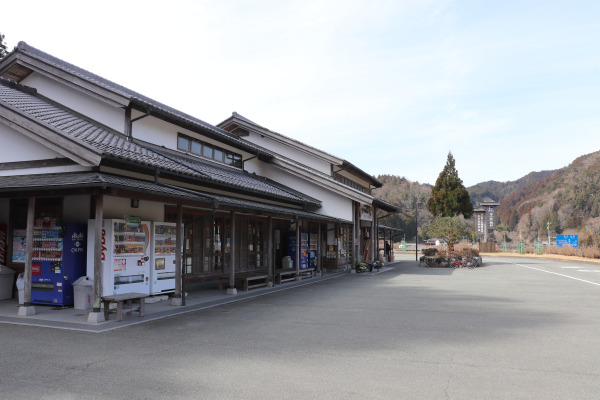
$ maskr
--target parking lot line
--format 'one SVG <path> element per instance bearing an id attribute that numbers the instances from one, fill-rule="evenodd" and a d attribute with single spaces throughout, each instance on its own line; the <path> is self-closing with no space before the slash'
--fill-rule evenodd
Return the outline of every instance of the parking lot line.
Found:
<path id="1" fill-rule="evenodd" d="M 600 286 L 600 283 L 592 282 L 587 280 L 574 277 L 558 273 L 545 270 L 525 265 L 521 264 L 511 263 L 512 262 L 501 261 L 503 262 L 512 264 L 539 271 L 564 277 L 584 282 L 589 283 L 593 285 Z"/>

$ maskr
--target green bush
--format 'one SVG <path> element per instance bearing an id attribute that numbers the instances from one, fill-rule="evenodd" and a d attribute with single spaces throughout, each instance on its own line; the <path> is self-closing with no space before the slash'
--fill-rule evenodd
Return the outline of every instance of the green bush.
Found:
<path id="1" fill-rule="evenodd" d="M 434 256 L 438 254 L 438 249 L 434 248 L 428 248 L 426 249 L 422 249 L 422 254 L 428 257 L 430 257 Z"/>

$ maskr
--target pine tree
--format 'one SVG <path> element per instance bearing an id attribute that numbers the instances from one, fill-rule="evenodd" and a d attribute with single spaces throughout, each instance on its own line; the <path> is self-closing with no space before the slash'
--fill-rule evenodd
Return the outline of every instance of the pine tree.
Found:
<path id="1" fill-rule="evenodd" d="M 5 37 L 4 35 L 0 33 L 0 59 L 4 57 L 8 52 L 7 51 L 7 47 L 5 43 L 4 42 Z"/>
<path id="2" fill-rule="evenodd" d="M 430 198 L 427 203 L 427 207 L 434 217 L 454 217 L 461 214 L 467 219 L 471 217 L 473 213 L 473 206 L 470 200 L 470 196 L 458 175 L 455 165 L 455 161 L 451 153 L 448 153 L 447 162 L 443 170 L 438 177 L 435 185 L 432 189 Z"/>

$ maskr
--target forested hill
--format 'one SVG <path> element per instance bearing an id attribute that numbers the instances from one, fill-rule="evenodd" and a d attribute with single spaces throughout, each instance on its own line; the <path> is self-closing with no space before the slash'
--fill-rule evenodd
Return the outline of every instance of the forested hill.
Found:
<path id="1" fill-rule="evenodd" d="M 569 166 L 553 171 L 533 172 L 516 181 L 505 182 L 487 181 L 467 188 L 475 205 L 487 199 L 501 202 L 497 214 L 501 228 L 508 230 L 508 237 L 519 240 L 535 239 L 539 234 L 546 234 L 549 222 L 552 234 L 590 232 L 600 234 L 600 150 L 575 159 Z M 400 207 L 402 211 L 399 216 L 386 219 L 385 224 L 404 229 L 407 237 L 414 235 L 414 217 L 415 203 L 424 204 L 430 195 L 431 185 L 412 182 L 403 177 L 388 175 L 381 175 L 376 178 L 383 182 L 383 187 L 374 191 L 375 196 Z M 419 206 L 419 227 L 425 226 L 431 217 L 425 209 Z"/>
<path id="2" fill-rule="evenodd" d="M 487 199 L 497 201 L 503 198 L 525 186 L 526 186 L 554 173 L 554 169 L 548 171 L 532 172 L 521 178 L 515 181 L 502 182 L 492 181 L 483 182 L 467 188 L 471 197 L 471 202 L 476 205 Z"/>
<path id="3" fill-rule="evenodd" d="M 549 221 L 551 231 L 555 233 L 586 231 L 600 229 L 600 195 L 598 191 L 600 184 L 600 151 L 577 158 L 568 166 L 555 171 L 554 173 L 520 188 L 500 200 L 501 205 L 498 213 L 501 223 L 505 224 L 509 230 L 536 235 L 539 230 L 546 230 Z"/>

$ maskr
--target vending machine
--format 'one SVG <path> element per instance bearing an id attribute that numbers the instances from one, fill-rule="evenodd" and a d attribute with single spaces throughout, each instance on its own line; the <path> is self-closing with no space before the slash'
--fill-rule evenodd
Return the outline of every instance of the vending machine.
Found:
<path id="1" fill-rule="evenodd" d="M 149 294 L 150 276 L 150 221 L 141 221 L 139 217 L 127 217 L 127 219 L 107 219 L 102 221 L 101 256 L 102 270 L 102 296 L 132 292 Z M 88 227 L 88 241 L 87 274 L 90 278 L 94 276 L 94 258 L 95 220 L 89 220 Z"/>
<path id="2" fill-rule="evenodd" d="M 301 269 L 308 268 L 309 266 L 310 247 L 309 246 L 309 234 L 306 232 L 300 232 L 300 258 L 300 264 L 299 268 Z M 293 268 L 296 268 L 296 242 L 297 244 L 295 232 L 289 232 L 288 237 L 288 256 L 291 256 Z"/>
<path id="3" fill-rule="evenodd" d="M 73 288 L 72 283 L 85 274 L 86 246 L 86 224 L 58 224 L 55 219 L 37 219 L 34 226 L 32 257 L 31 303 L 38 304 L 48 304 L 66 306 L 74 304 Z"/>
<path id="4" fill-rule="evenodd" d="M 158 294 L 174 292 L 175 288 L 176 258 L 176 224 L 164 222 L 152 222 L 152 250 L 151 248 L 152 259 L 150 265 L 150 294 L 154 295 Z"/>

